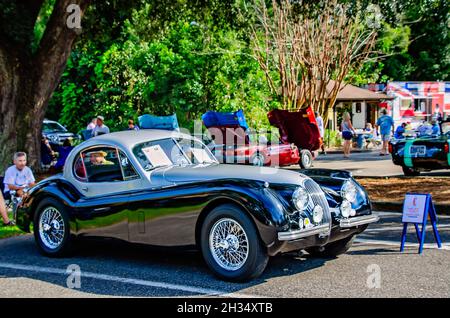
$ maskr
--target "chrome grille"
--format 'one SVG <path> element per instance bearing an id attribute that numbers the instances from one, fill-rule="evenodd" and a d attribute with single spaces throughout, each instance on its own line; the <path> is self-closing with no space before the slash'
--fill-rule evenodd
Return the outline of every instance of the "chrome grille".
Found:
<path id="1" fill-rule="evenodd" d="M 330 211 L 329 206 L 324 193 L 323 191 L 318 184 L 314 181 L 310 179 L 306 179 L 304 183 L 304 187 L 306 190 L 310 195 L 312 201 L 313 201 L 314 205 L 320 205 L 323 209 L 325 218 L 324 219 L 325 223 L 326 222 L 330 220 Z"/>

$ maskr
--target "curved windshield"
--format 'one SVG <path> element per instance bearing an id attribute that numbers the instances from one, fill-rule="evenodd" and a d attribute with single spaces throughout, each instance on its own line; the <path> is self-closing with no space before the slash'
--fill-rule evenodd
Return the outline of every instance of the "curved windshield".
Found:
<path id="1" fill-rule="evenodd" d="M 65 132 L 67 131 L 63 126 L 58 123 L 54 122 L 46 122 L 48 123 L 43 123 L 42 130 L 47 133 L 54 132 Z"/>
<path id="2" fill-rule="evenodd" d="M 445 122 L 447 123 L 442 123 L 442 134 L 445 134 L 450 136 L 450 122 Z"/>
<path id="3" fill-rule="evenodd" d="M 146 142 L 136 145 L 133 149 L 133 153 L 144 170 L 148 171 L 158 167 L 177 165 L 202 164 L 207 163 L 217 163 L 217 161 L 206 146 L 200 142 L 192 139 L 180 138 L 178 139 L 169 138 L 165 139 Z"/>

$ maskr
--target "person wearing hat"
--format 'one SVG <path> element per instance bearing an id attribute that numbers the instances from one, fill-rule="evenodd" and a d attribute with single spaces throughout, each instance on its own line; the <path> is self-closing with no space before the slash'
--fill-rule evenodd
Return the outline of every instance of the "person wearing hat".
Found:
<path id="1" fill-rule="evenodd" d="M 110 132 L 109 128 L 105 125 L 104 124 L 104 117 L 102 116 L 97 116 L 97 118 L 96 125 L 92 132 L 92 136 L 94 137 L 105 134 L 109 134 Z"/>
<path id="2" fill-rule="evenodd" d="M 104 151 L 93 151 L 86 154 L 89 155 L 90 159 L 90 163 L 95 166 L 102 165 L 113 165 L 114 163 L 110 161 L 106 160 L 107 153 Z"/>

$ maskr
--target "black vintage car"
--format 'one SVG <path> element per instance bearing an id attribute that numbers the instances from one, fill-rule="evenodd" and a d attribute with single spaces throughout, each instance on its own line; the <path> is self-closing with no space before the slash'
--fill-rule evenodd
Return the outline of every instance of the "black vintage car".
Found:
<path id="1" fill-rule="evenodd" d="M 393 163 L 402 167 L 403 171 L 406 176 L 414 176 L 419 175 L 421 171 L 428 171 L 442 169 L 450 169 L 450 154 L 449 150 L 450 142 L 450 122 L 445 122 L 441 124 L 441 134 L 437 136 L 433 135 L 429 135 L 416 138 L 409 138 L 391 141 L 389 145 L 389 149 L 392 155 Z"/>
<path id="2" fill-rule="evenodd" d="M 315 255 L 334 256 L 346 252 L 351 245 L 353 237 L 379 218 L 372 214 L 369 198 L 363 188 L 345 172 L 323 170 L 310 172 L 311 178 L 303 174 L 280 169 L 219 164 L 205 145 L 197 139 L 185 134 L 160 130 L 142 130 L 114 133 L 93 138 L 76 147 L 68 157 L 63 174 L 43 180 L 30 190 L 18 210 L 16 220 L 21 229 L 29 232 L 32 223 L 38 250 L 46 256 L 59 256 L 68 254 L 75 239 L 89 236 L 121 239 L 129 242 L 163 246 L 177 246 L 196 245 L 201 251 L 207 264 L 215 274 L 226 280 L 238 281 L 257 277 L 265 268 L 269 257 L 283 252 L 305 250 Z"/>

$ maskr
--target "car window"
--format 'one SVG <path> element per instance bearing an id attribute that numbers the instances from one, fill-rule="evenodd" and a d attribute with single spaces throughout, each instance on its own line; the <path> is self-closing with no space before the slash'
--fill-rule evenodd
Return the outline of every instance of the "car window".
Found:
<path id="1" fill-rule="evenodd" d="M 181 138 L 176 140 L 183 151 L 190 161 L 192 163 L 196 164 L 209 163 L 213 163 L 217 162 L 216 158 L 212 155 L 208 148 L 203 144 L 193 139 Z"/>
<path id="2" fill-rule="evenodd" d="M 178 145 L 177 145 L 173 139 L 168 138 L 160 140 L 145 142 L 138 145 L 133 148 L 133 152 L 141 166 L 147 171 L 157 167 L 165 166 L 178 165 L 183 165 L 190 164 L 190 162 L 185 156 Z"/>
<path id="3" fill-rule="evenodd" d="M 91 148 L 85 151 L 81 152 L 79 156 L 75 161 L 74 167 L 73 167 L 75 176 L 81 181 L 86 182 L 110 182 L 123 181 L 124 179 L 121 168 L 118 150 L 116 148 L 106 147 L 99 147 L 95 148 Z"/>
<path id="4" fill-rule="evenodd" d="M 130 180 L 137 179 L 140 177 L 139 176 L 127 156 L 121 151 L 119 151 L 120 163 L 122 168 L 124 180 Z"/>

